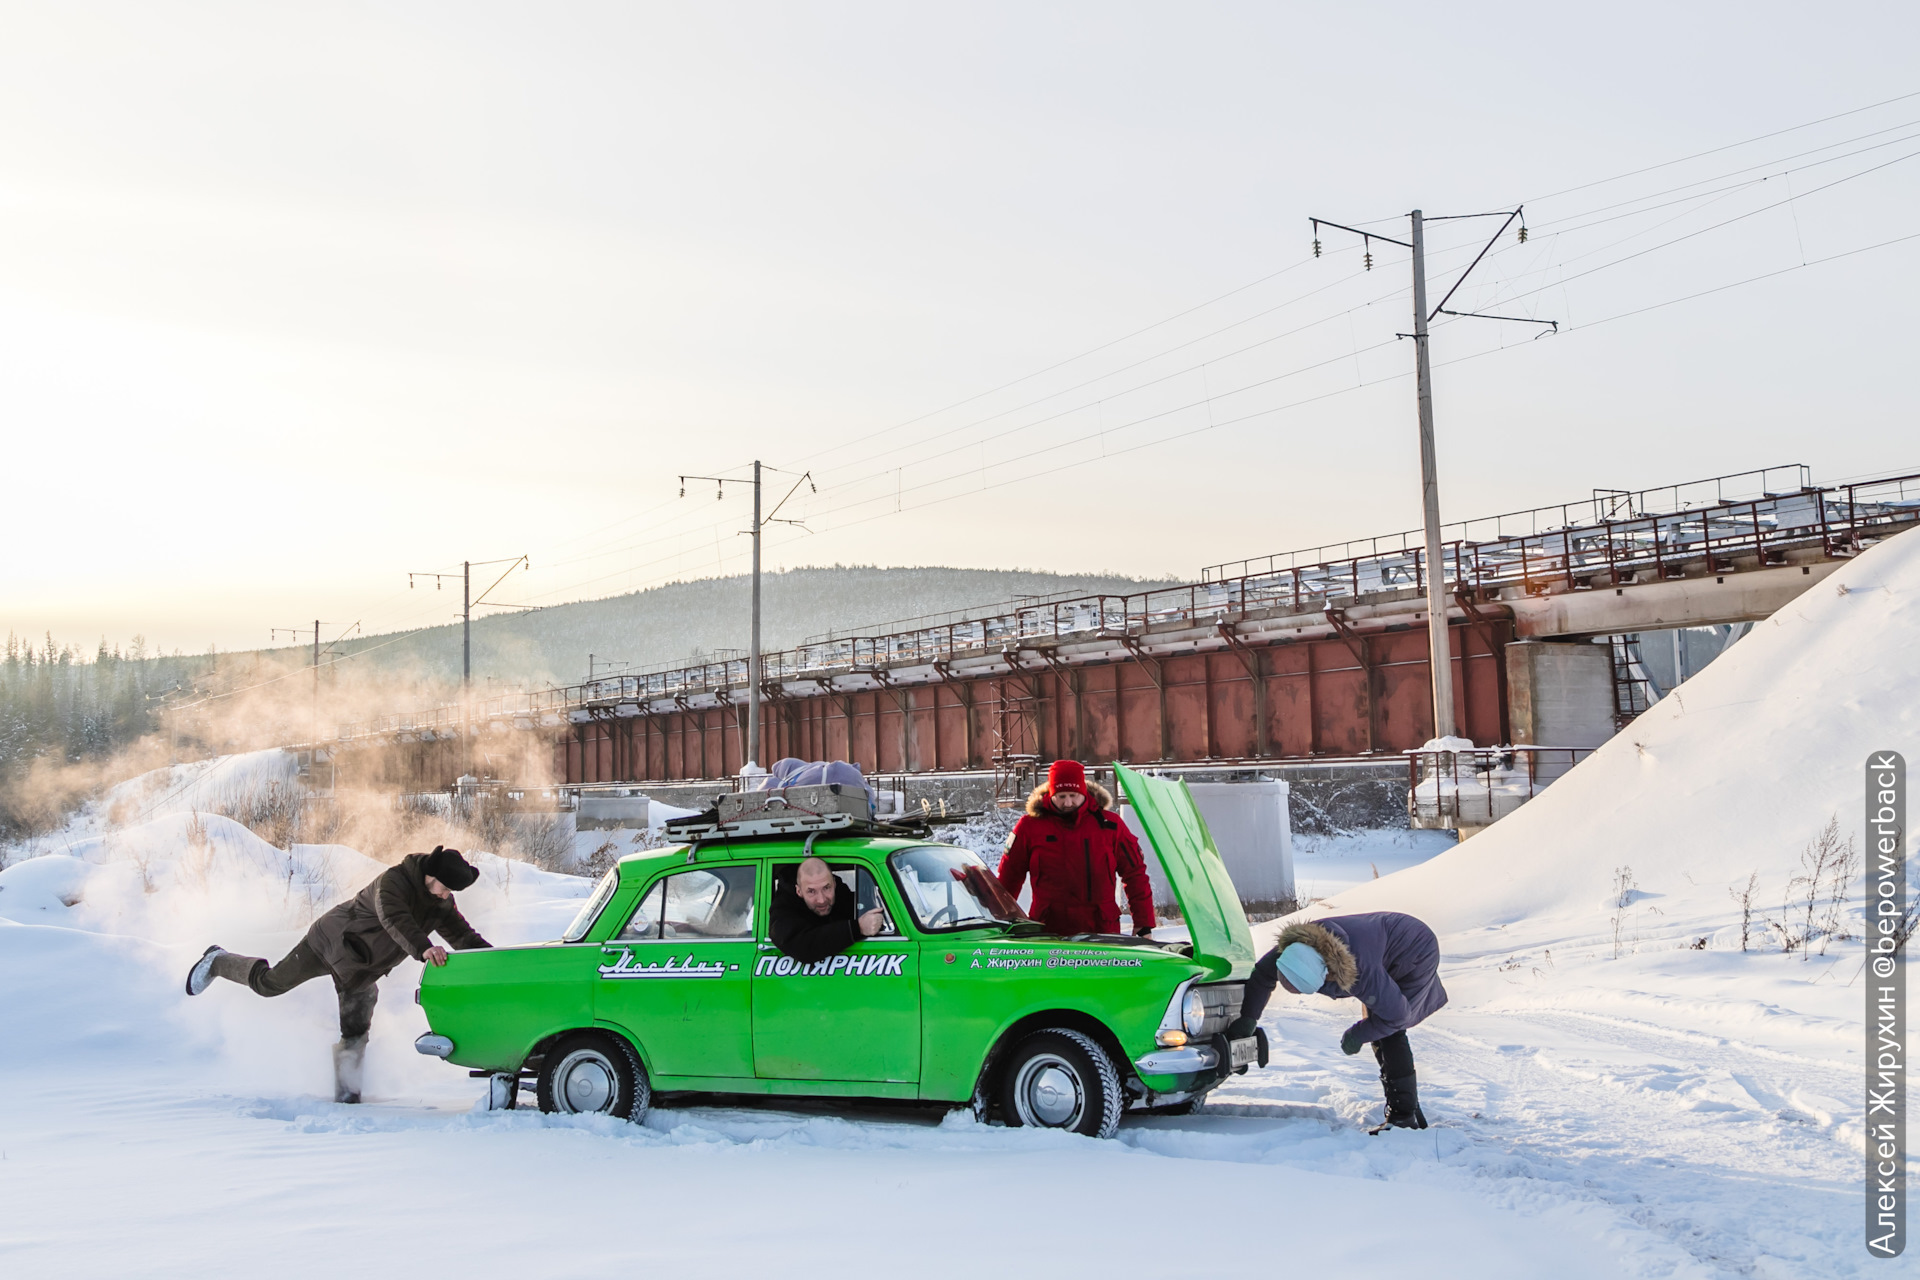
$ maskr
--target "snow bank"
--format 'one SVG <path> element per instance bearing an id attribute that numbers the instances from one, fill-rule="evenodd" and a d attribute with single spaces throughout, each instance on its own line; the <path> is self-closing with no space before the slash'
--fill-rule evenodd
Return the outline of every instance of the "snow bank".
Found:
<path id="1" fill-rule="evenodd" d="M 1689 947 L 1703 937 L 1712 949 L 1739 948 L 1739 907 L 1729 895 L 1757 874 L 1756 909 L 1778 918 L 1789 882 L 1801 873 L 1800 855 L 1833 817 L 1857 838 L 1865 758 L 1873 748 L 1913 751 L 1920 729 L 1920 667 L 1911 656 L 1920 634 L 1920 536 L 1906 534 L 1874 547 L 1778 613 L 1511 817 L 1429 862 L 1350 890 L 1323 905 L 1320 911 L 1408 910 L 1431 922 L 1455 956 L 1547 946 L 1560 955 L 1614 953 L 1614 921 L 1624 896 L 1623 950 Z"/>
<path id="2" fill-rule="evenodd" d="M 117 823 L 125 824 L 167 815 L 218 808 L 223 801 L 258 794 L 270 786 L 295 786 L 299 767 L 293 753 L 279 749 L 267 749 L 176 765 L 153 771 L 109 789 L 100 806 Z"/>
<path id="3" fill-rule="evenodd" d="M 8 974 L 5 1011 L 9 1034 L 43 1052 L 80 1039 L 105 1061 L 132 1059 L 190 1064 L 201 1079 L 231 1089 L 320 1092 L 331 1089 L 327 1047 L 338 1035 L 331 985 L 319 980 L 271 1002 L 227 983 L 189 1001 L 180 988 L 190 962 L 211 944 L 277 961 L 319 915 L 375 878 L 386 866 L 346 846 L 298 844 L 279 850 L 230 818 L 178 812 L 96 835 L 64 834 L 64 852 L 30 858 L 0 870 L 0 971 Z M 468 852 L 481 877 L 458 897 L 463 913 L 496 944 L 557 937 L 591 886 L 585 879 L 546 872 L 483 852 Z M 469 1093 L 467 1081 L 410 1051 L 426 1023 L 411 998 L 420 965 L 407 961 L 383 984 L 369 1064 L 369 1090 Z M 247 771 L 224 770 L 230 780 Z"/>
<path id="4" fill-rule="evenodd" d="M 242 811 L 277 788 L 297 788 L 298 764 L 292 753 L 279 749 L 269 749 L 156 768 L 110 787 L 102 795 L 87 802 L 58 830 L 0 850 L 0 863 L 37 857 L 49 853 L 70 853 L 75 843 L 166 816 L 219 811 Z"/>

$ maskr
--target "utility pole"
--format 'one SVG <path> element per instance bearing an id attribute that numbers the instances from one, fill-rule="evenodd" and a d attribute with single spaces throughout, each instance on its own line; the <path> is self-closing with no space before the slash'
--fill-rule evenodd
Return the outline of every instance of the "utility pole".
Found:
<path id="1" fill-rule="evenodd" d="M 799 525 L 801 521 L 776 519 L 777 513 L 804 481 L 815 492 L 810 472 L 804 473 L 766 516 L 762 516 L 762 462 L 756 459 L 752 464 L 753 510 L 751 528 L 745 532 L 751 535 L 751 613 L 747 680 L 748 688 L 748 718 L 743 767 L 760 768 L 761 746 L 761 708 L 763 681 L 761 646 L 761 598 L 762 532 L 767 523 L 783 523 Z M 685 498 L 685 483 L 689 480 L 712 482 L 717 486 L 716 499 L 724 498 L 725 477 L 682 475 L 680 479 L 680 497 Z"/>
<path id="2" fill-rule="evenodd" d="M 311 709 L 312 729 L 312 742 L 317 745 L 319 735 L 318 724 L 318 705 L 321 646 L 320 634 L 323 622 L 315 619 L 311 628 L 270 628 L 270 643 L 283 631 L 296 639 L 303 634 L 310 634 L 312 638 L 312 653 L 311 664 L 313 675 Z"/>
<path id="3" fill-rule="evenodd" d="M 1444 587 L 1444 553 L 1440 521 L 1431 384 L 1424 243 L 1424 221 L 1421 209 L 1410 214 L 1416 377 L 1425 551 L 1427 567 L 1428 613 L 1435 738 L 1454 737 L 1454 704 L 1451 675 L 1451 649 L 1448 627 L 1449 608 Z"/>
<path id="4" fill-rule="evenodd" d="M 756 459 L 753 464 L 753 518 L 751 532 L 752 559 L 751 616 L 748 674 L 749 696 L 746 762 L 755 766 L 760 765 L 762 671 L 761 666 L 761 598 L 762 494 L 761 462 Z"/>
<path id="5" fill-rule="evenodd" d="M 1323 225 L 1362 236 L 1365 269 L 1372 270 L 1371 240 L 1376 239 L 1411 250 L 1414 332 L 1398 335 L 1415 341 L 1417 414 L 1422 488 L 1423 527 L 1434 729 L 1434 738 L 1455 737 L 1455 725 L 1444 552 L 1439 506 L 1428 325 L 1432 316 L 1441 314 L 1551 325 L 1557 333 L 1557 322 L 1522 317 L 1494 316 L 1445 310 L 1447 303 L 1512 222 L 1522 218 L 1523 208 L 1489 214 L 1457 215 L 1432 220 L 1502 216 L 1506 219 L 1435 309 L 1428 310 L 1425 253 L 1425 218 L 1419 208 L 1410 212 L 1410 240 L 1406 241 L 1317 218 L 1311 219 L 1314 257 L 1321 256 L 1319 228 Z M 1524 244 L 1528 234 L 1522 220 L 1518 239 Z"/>
<path id="6" fill-rule="evenodd" d="M 471 776 L 471 618 L 473 608 L 489 603 L 486 597 L 516 568 L 524 566 L 530 570 L 530 561 L 526 555 L 483 562 L 463 561 L 461 578 L 463 587 L 462 626 L 462 680 L 461 697 L 462 719 L 462 776 Z M 507 569 L 476 597 L 471 592 L 471 570 L 475 567 L 484 567 L 506 563 Z M 453 575 L 429 571 L 416 571 L 408 573 L 410 589 L 414 587 L 416 578 L 434 578 L 437 590 L 441 588 L 443 579 Z"/>
<path id="7" fill-rule="evenodd" d="M 276 640 L 279 633 L 284 632 L 296 639 L 302 634 L 310 634 L 312 638 L 311 666 L 313 675 L 312 690 L 312 741 L 316 752 L 319 739 L 319 721 L 318 700 L 320 689 L 320 672 L 323 653 L 321 630 L 325 622 L 315 619 L 311 628 L 270 628 L 270 643 Z M 357 621 L 345 629 L 336 639 L 335 644 L 360 625 Z"/>

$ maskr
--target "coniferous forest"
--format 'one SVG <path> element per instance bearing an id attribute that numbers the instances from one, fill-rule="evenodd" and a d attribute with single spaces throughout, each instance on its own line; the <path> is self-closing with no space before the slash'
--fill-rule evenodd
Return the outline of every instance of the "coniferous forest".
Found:
<path id="1" fill-rule="evenodd" d="M 159 728 L 162 698 L 175 690 L 191 687 L 193 675 L 207 666 L 207 657 L 149 652 L 138 636 L 126 650 L 102 643 L 92 656 L 72 645 L 57 645 L 49 635 L 38 645 L 9 631 L 0 665 L 0 839 L 27 833 L 41 804 L 33 789 L 22 785 L 37 765 L 46 768 L 107 759 Z"/>

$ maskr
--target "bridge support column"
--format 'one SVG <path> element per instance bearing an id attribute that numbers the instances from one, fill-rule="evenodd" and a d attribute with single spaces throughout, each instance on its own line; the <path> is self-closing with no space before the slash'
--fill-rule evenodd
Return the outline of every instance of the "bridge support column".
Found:
<path id="1" fill-rule="evenodd" d="M 1613 671 L 1611 650 L 1605 645 L 1582 642 L 1549 642 L 1525 640 L 1509 644 L 1505 652 L 1509 698 L 1509 722 L 1515 743 L 1553 747 L 1594 748 L 1614 735 Z"/>

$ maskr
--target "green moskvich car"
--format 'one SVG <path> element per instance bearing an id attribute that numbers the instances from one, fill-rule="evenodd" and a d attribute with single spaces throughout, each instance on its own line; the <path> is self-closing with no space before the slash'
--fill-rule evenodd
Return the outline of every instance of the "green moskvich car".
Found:
<path id="1" fill-rule="evenodd" d="M 742 838 L 719 833 L 686 846 L 626 856 L 606 875 L 564 935 L 554 942 L 451 954 L 445 967 L 428 967 L 418 996 L 432 1029 L 416 1047 L 496 1079 L 496 1101 L 511 1106 L 523 1077 L 533 1078 L 542 1110 L 642 1118 L 654 1091 L 917 1099 L 972 1105 L 977 1116 L 1108 1137 L 1126 1106 L 1187 1107 L 1233 1072 L 1266 1059 L 1264 1038 L 1226 1039 L 1255 955 L 1238 898 L 1185 785 L 1116 769 L 1177 896 L 1193 941 L 1177 944 L 1108 935 L 1055 936 L 1025 917 L 974 853 L 954 846 L 850 830 Z M 768 938 L 770 897 L 787 891 L 805 854 L 823 857 L 857 895 L 861 910 L 884 907 L 889 926 L 829 960 L 806 966 L 778 952 Z"/>

